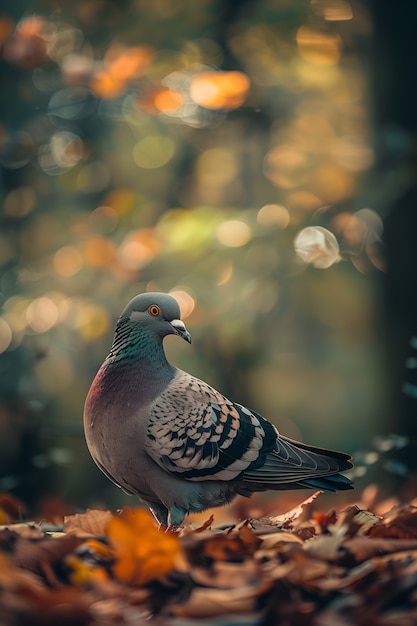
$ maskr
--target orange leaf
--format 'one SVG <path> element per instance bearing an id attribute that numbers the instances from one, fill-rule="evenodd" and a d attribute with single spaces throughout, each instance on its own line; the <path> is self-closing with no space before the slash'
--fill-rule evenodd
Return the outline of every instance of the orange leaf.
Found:
<path id="1" fill-rule="evenodd" d="M 192 80 L 190 87 L 190 94 L 192 99 L 201 106 L 210 109 L 222 109 L 231 110 L 240 107 L 246 99 L 250 85 L 250 81 L 246 74 L 236 71 L 212 71 L 201 73 Z"/>
<path id="2" fill-rule="evenodd" d="M 107 537 L 115 549 L 116 557 L 116 562 L 113 568 L 116 578 L 123 582 L 134 585 L 143 585 L 150 581 L 166 574 L 173 569 L 175 562 L 180 550 L 179 541 L 177 535 L 158 530 L 150 513 L 142 509 L 129 507 L 125 507 L 120 514 L 112 518 L 107 527 Z"/>
<path id="3" fill-rule="evenodd" d="M 66 560 L 66 564 L 69 568 L 69 577 L 73 585 L 77 587 L 88 587 L 92 582 L 108 581 L 108 575 L 105 568 L 84 562 L 74 554 L 70 554 Z"/>

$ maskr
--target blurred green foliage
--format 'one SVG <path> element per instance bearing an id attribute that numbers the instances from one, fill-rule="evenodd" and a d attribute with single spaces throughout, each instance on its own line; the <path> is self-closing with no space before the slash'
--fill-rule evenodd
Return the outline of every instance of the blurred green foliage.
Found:
<path id="1" fill-rule="evenodd" d="M 371 22 L 362 4 L 345 0 L 264 0 L 240 2 L 173 0 L 80 0 L 69 3 L 41 0 L 16 4 L 0 15 L 0 35 L 2 39 L 0 157 L 2 167 L 0 359 L 0 489 L 10 489 L 33 504 L 49 493 L 81 507 L 96 501 L 119 502 L 122 497 L 96 470 L 86 451 L 81 424 L 84 397 L 97 369 L 110 347 L 114 322 L 129 298 L 145 290 L 171 291 L 177 297 L 194 340 L 192 348 L 167 340 L 167 351 L 174 362 L 275 421 L 284 434 L 352 452 L 366 446 L 386 418 L 386 384 L 378 333 L 378 273 L 384 268 L 380 242 L 382 224 L 376 207 L 367 208 L 367 174 L 374 160 L 367 105 L 366 77 L 357 50 L 370 36 Z M 301 247 L 295 252 L 294 237 L 307 227 Z"/>

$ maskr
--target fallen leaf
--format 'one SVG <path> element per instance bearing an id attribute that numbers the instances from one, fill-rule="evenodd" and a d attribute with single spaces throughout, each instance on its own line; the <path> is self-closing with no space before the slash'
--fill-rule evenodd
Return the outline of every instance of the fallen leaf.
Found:
<path id="1" fill-rule="evenodd" d="M 8 493 L 0 493 L 0 510 L 1 514 L 0 518 L 2 521 L 2 523 L 6 523 L 15 522 L 20 520 L 26 516 L 26 508 L 24 504 L 14 496 Z"/>
<path id="2" fill-rule="evenodd" d="M 144 585 L 150 581 L 163 576 L 173 569 L 180 550 L 179 537 L 175 534 L 157 529 L 153 518 L 149 512 L 143 509 L 129 507 L 125 507 L 119 515 L 112 516 L 107 526 L 106 535 L 115 551 L 116 561 L 113 567 L 113 571 L 117 579 L 131 585 Z"/>
<path id="3" fill-rule="evenodd" d="M 339 552 L 345 551 L 352 555 L 357 562 L 362 562 L 374 556 L 405 551 L 406 550 L 417 551 L 417 541 L 403 540 L 399 539 L 371 538 L 359 536 L 346 540 L 340 548 Z"/>
<path id="4" fill-rule="evenodd" d="M 291 559 L 292 567 L 288 573 L 288 578 L 292 583 L 299 584 L 303 586 L 309 586 L 312 581 L 325 578 L 330 569 L 329 563 L 316 558 L 311 558 L 311 556 L 301 549 L 293 547 L 295 548 L 291 552 Z"/>
<path id="5" fill-rule="evenodd" d="M 204 564 L 217 561 L 242 561 L 247 557 L 253 555 L 262 542 L 255 534 L 249 526 L 249 521 L 246 521 L 239 525 L 220 533 L 205 532 L 198 535 L 187 535 L 184 539 L 183 545 L 186 550 L 187 556 L 191 563 L 195 565 Z"/>
<path id="6" fill-rule="evenodd" d="M 56 564 L 68 554 L 81 544 L 81 540 L 73 535 L 65 535 L 58 538 L 47 538 L 40 540 L 32 540 L 18 537 L 13 546 L 12 558 L 15 565 L 19 567 L 40 575 L 45 575 L 45 569 Z"/>
<path id="7" fill-rule="evenodd" d="M 214 515 L 212 514 L 202 525 L 198 527 L 193 529 L 193 532 L 198 533 L 200 533 L 210 528 L 211 528 L 212 525 L 214 521 Z"/>
<path id="8" fill-rule="evenodd" d="M 69 580 L 77 587 L 88 587 L 98 581 L 106 581 L 110 579 L 105 568 L 92 564 L 88 564 L 80 558 L 72 554 L 67 557 L 66 564 L 69 569 Z"/>
<path id="9" fill-rule="evenodd" d="M 373 537 L 379 537 L 405 539 L 417 539 L 417 507 L 400 505 L 383 515 L 380 523 L 374 525 L 370 530 L 369 535 Z"/>
<path id="10" fill-rule="evenodd" d="M 64 531 L 67 533 L 72 533 L 79 537 L 98 537 L 105 536 L 106 529 L 109 522 L 113 516 L 110 511 L 106 511 L 91 509 L 87 509 L 87 512 L 83 514 L 76 514 L 64 517 Z"/>
<path id="11" fill-rule="evenodd" d="M 6 530 L 11 531 L 22 537 L 27 538 L 36 538 L 34 539 L 44 538 L 44 533 L 41 527 L 37 523 L 33 522 L 27 522 L 29 523 L 24 523 L 4 525 L 0 525 L 0 533 Z"/>
<path id="12" fill-rule="evenodd" d="M 323 532 L 327 532 L 328 526 L 336 524 L 337 520 L 337 516 L 336 511 L 333 509 L 327 513 L 315 512 L 313 516 L 314 521 L 317 523 L 322 533 Z"/>
<path id="13" fill-rule="evenodd" d="M 322 492 L 322 491 L 315 492 L 298 505 L 286 513 L 267 518 L 263 518 L 256 520 L 252 520 L 250 521 L 252 529 L 258 534 L 264 534 L 268 532 L 276 532 L 277 528 L 287 528 L 291 526 L 293 522 L 300 518 L 305 511 L 305 508 L 309 506 Z"/>
<path id="14" fill-rule="evenodd" d="M 358 506 L 355 505 L 348 507 L 341 513 L 338 521 L 339 525 L 347 525 L 346 535 L 353 536 L 357 533 L 362 534 L 367 534 L 372 527 L 380 523 L 382 518 L 369 511 L 361 509 Z"/>
<path id="15" fill-rule="evenodd" d="M 259 597 L 270 589 L 272 585 L 271 581 L 254 587 L 250 586 L 232 590 L 228 589 L 204 589 L 196 588 L 193 590 L 190 598 L 186 604 L 176 606 L 172 607 L 172 612 L 176 615 L 190 618 L 199 619 L 228 614 L 238 613 L 243 615 L 249 613 L 256 613 L 258 606 Z"/>
<path id="16" fill-rule="evenodd" d="M 282 531 L 271 534 L 268 534 L 264 536 L 260 536 L 260 539 L 262 539 L 262 544 L 261 548 L 264 550 L 269 549 L 274 549 L 279 550 L 284 544 L 289 543 L 293 543 L 304 544 L 301 538 L 294 534 Z"/>
<path id="17" fill-rule="evenodd" d="M 193 581 L 201 586 L 223 589 L 234 589 L 256 584 L 261 577 L 261 573 L 259 565 L 254 559 L 247 559 L 242 562 L 237 563 L 224 561 L 217 561 L 208 567 L 195 566 L 191 569 L 190 574 Z"/>
<path id="18" fill-rule="evenodd" d="M 369 560 L 347 571 L 347 573 L 344 569 L 339 577 L 332 576 L 322 580 L 320 585 L 321 589 L 328 591 L 340 590 L 353 587 L 359 583 L 363 584 L 364 579 L 375 572 L 377 565 L 373 560 Z"/>
<path id="19" fill-rule="evenodd" d="M 336 561 L 340 556 L 340 550 L 342 542 L 342 536 L 335 534 L 329 535 L 321 535 L 305 542 L 304 549 L 314 557 L 326 561 Z"/>

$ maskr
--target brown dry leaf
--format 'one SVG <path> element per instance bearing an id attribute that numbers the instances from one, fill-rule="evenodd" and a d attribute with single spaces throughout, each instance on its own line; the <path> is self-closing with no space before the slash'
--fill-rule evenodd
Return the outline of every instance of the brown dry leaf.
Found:
<path id="1" fill-rule="evenodd" d="M 327 562 L 314 558 L 312 558 L 301 549 L 297 548 L 291 551 L 291 559 L 292 567 L 288 574 L 288 578 L 292 583 L 304 586 L 309 586 L 312 581 L 325 578 L 330 570 L 330 566 Z"/>
<path id="2" fill-rule="evenodd" d="M 0 588 L 10 590 L 21 590 L 27 587 L 35 587 L 38 589 L 43 589 L 44 585 L 39 577 L 25 570 L 18 568 L 6 554 L 0 552 Z"/>
<path id="3" fill-rule="evenodd" d="M 212 514 L 202 525 L 198 527 L 193 529 L 193 532 L 198 533 L 204 532 L 206 530 L 210 529 L 214 521 L 214 514 Z"/>
<path id="4" fill-rule="evenodd" d="M 181 538 L 187 536 L 185 535 L 203 533 L 206 531 L 211 529 L 214 521 L 214 516 L 212 513 L 209 518 L 205 520 L 202 524 L 198 525 L 188 524 L 180 530 L 179 535 Z"/>
<path id="5" fill-rule="evenodd" d="M 15 565 L 19 567 L 41 575 L 45 575 L 46 571 L 57 563 L 65 556 L 71 552 L 80 545 L 81 540 L 73 535 L 66 535 L 58 538 L 48 538 L 40 540 L 32 540 L 19 537 L 13 542 L 13 551 L 12 558 Z"/>
<path id="6" fill-rule="evenodd" d="M 306 521 L 299 524 L 294 528 L 293 533 L 295 535 L 303 541 L 313 538 L 316 534 L 316 528 L 311 521 Z"/>
<path id="7" fill-rule="evenodd" d="M 398 563 L 402 565 L 404 575 L 407 571 L 407 573 L 417 574 L 417 551 L 404 550 L 406 551 L 402 551 L 393 553 L 388 553 L 382 556 L 378 556 L 371 558 L 372 562 L 378 566 L 381 564 L 387 564 L 385 563 L 396 564 Z"/>
<path id="8" fill-rule="evenodd" d="M 233 527 L 225 532 L 215 534 L 207 531 L 198 535 L 187 535 L 184 539 L 183 544 L 190 562 L 196 565 L 214 561 L 241 561 L 245 558 L 253 555 L 262 542 L 260 538 L 256 536 L 249 526 L 249 522 L 247 520 L 238 526 Z"/>
<path id="9" fill-rule="evenodd" d="M 337 521 L 337 515 L 335 509 L 331 509 L 328 513 L 314 512 L 313 517 L 314 521 L 318 524 L 319 528 L 322 533 L 327 532 L 329 525 L 334 525 Z"/>
<path id="10" fill-rule="evenodd" d="M 81 625 L 89 623 L 89 607 L 92 599 L 87 593 L 81 593 L 75 588 L 62 585 L 57 589 L 48 589 L 40 577 L 30 572 L 15 566 L 13 562 L 0 552 L 0 590 L 1 620 L 2 624 L 52 625 L 56 624 L 65 625 Z"/>
<path id="11" fill-rule="evenodd" d="M 76 556 L 72 554 L 66 558 L 66 564 L 69 569 L 69 580 L 77 587 L 88 587 L 95 583 L 109 580 L 109 576 L 105 568 L 94 564 L 88 564 Z"/>
<path id="12" fill-rule="evenodd" d="M 377 566 L 374 560 L 368 560 L 346 572 L 343 569 L 340 576 L 329 576 L 321 581 L 320 586 L 321 589 L 327 591 L 332 591 L 345 589 L 354 587 L 359 583 L 363 584 L 364 579 L 376 570 Z"/>
<path id="13" fill-rule="evenodd" d="M 24 504 L 14 496 L 8 493 L 0 493 L 0 518 L 3 523 L 8 523 L 18 521 L 25 517 L 26 513 L 26 508 Z"/>
<path id="14" fill-rule="evenodd" d="M 236 528 L 242 541 L 249 554 L 253 554 L 260 545 L 261 545 L 262 541 L 254 532 L 249 524 L 249 520 L 245 520 L 243 523 L 239 524 Z M 229 530 L 229 535 L 231 532 Z"/>
<path id="15" fill-rule="evenodd" d="M 0 533 L 6 530 L 11 531 L 22 537 L 30 539 L 35 539 L 44 538 L 44 533 L 41 527 L 37 523 L 33 522 L 27 522 L 29 523 L 24 523 L 4 525 L 0 525 Z"/>
<path id="16" fill-rule="evenodd" d="M 87 512 L 83 514 L 76 514 L 64 517 L 64 532 L 75 534 L 76 536 L 85 538 L 90 537 L 101 537 L 105 536 L 107 525 L 113 516 L 110 511 L 106 511 L 91 509 L 87 509 Z"/>
<path id="17" fill-rule="evenodd" d="M 359 536 L 344 541 L 341 550 L 346 551 L 354 557 L 357 562 L 361 562 L 378 555 L 388 554 L 398 552 L 402 552 L 406 550 L 415 551 L 417 550 L 417 540 L 413 541 L 397 539 L 373 538 Z"/>
<path id="18" fill-rule="evenodd" d="M 263 518 L 256 520 L 254 519 L 250 521 L 251 526 L 256 534 L 265 534 L 269 532 L 275 533 L 278 528 L 287 528 L 291 527 L 293 522 L 299 519 L 305 512 L 305 508 L 309 506 L 323 491 L 317 491 L 291 510 L 283 514 L 276 516 L 267 518 Z"/>
<path id="19" fill-rule="evenodd" d="M 216 561 L 208 568 L 195 566 L 191 569 L 190 574 L 195 583 L 201 586 L 224 589 L 233 589 L 240 588 L 255 584 L 261 578 L 261 572 L 258 563 L 253 559 L 247 559 L 242 562 L 237 563 L 224 561 Z"/>
<path id="20" fill-rule="evenodd" d="M 378 620 L 377 626 L 416 626 L 417 622 L 417 609 L 412 610 L 397 610 L 389 611 L 385 616 L 381 616 Z"/>
<path id="21" fill-rule="evenodd" d="M 376 515 L 369 511 L 361 509 L 357 506 L 353 505 L 344 510 L 339 517 L 338 523 L 341 525 L 347 525 L 346 535 L 353 536 L 357 533 L 362 534 L 367 534 L 370 529 L 381 521 L 381 517 Z"/>
<path id="22" fill-rule="evenodd" d="M 63 586 L 58 589 L 51 589 L 45 588 L 41 589 L 29 588 L 20 591 L 15 595 L 10 594 L 2 601 L 2 615 L 10 609 L 17 618 L 12 624 L 52 626 L 58 625 L 63 626 L 83 626 L 92 623 L 89 608 L 93 598 L 85 592 L 71 586 Z M 15 606 L 18 601 L 19 605 Z"/>
<path id="23" fill-rule="evenodd" d="M 417 507 L 410 505 L 401 505 L 396 507 L 384 515 L 382 520 L 379 524 L 375 524 L 369 531 L 369 535 L 373 537 L 378 537 L 404 539 L 417 539 Z"/>
<path id="24" fill-rule="evenodd" d="M 262 550 L 273 549 L 279 550 L 284 544 L 290 543 L 294 543 L 303 544 L 303 540 L 294 534 L 282 531 L 271 534 L 267 534 L 259 537 L 262 539 Z"/>
<path id="25" fill-rule="evenodd" d="M 259 597 L 268 591 L 272 586 L 272 581 L 265 582 L 256 587 L 250 586 L 232 590 L 228 589 L 215 589 L 197 588 L 193 589 L 191 596 L 186 604 L 178 605 L 173 607 L 172 611 L 175 615 L 185 617 L 196 619 L 200 619 L 219 616 L 229 614 L 240 614 L 255 613 L 258 608 L 258 603 Z"/>
<path id="26" fill-rule="evenodd" d="M 106 534 L 115 551 L 116 559 L 113 569 L 116 578 L 122 582 L 132 585 L 144 585 L 150 581 L 163 576 L 173 569 L 180 550 L 179 537 L 175 534 L 157 529 L 153 518 L 149 512 L 139 508 L 125 507 L 120 514 L 112 517 L 107 526 Z"/>
<path id="27" fill-rule="evenodd" d="M 343 537 L 342 533 L 336 533 L 329 535 L 321 535 L 305 542 L 304 548 L 312 557 L 327 561 L 336 561 L 340 556 L 340 550 L 342 543 Z"/>

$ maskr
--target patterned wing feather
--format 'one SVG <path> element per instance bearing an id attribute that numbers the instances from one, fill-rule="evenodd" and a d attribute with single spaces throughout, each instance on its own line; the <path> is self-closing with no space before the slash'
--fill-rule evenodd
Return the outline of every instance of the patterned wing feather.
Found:
<path id="1" fill-rule="evenodd" d="M 189 480 L 233 480 L 239 477 L 247 470 L 253 470 L 262 465 L 266 454 L 274 448 L 278 435 L 276 429 L 260 416 L 242 406 L 232 402 L 204 382 L 186 373 L 179 370 L 173 380 L 152 405 L 148 425 L 146 451 L 159 465 L 168 471 Z"/>

